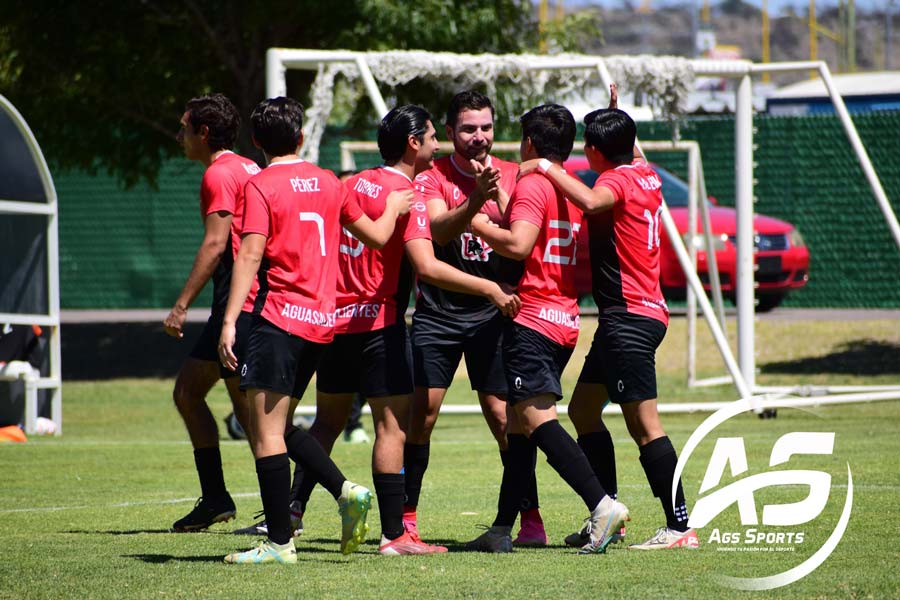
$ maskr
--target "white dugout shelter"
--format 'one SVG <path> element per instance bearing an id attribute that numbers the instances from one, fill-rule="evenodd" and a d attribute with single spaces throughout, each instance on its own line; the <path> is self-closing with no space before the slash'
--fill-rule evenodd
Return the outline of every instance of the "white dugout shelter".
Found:
<path id="1" fill-rule="evenodd" d="M 62 435 L 61 363 L 60 340 L 57 196 L 50 173 L 39 146 L 23 117 L 7 99 L 0 95 L 0 233 L 0 325 L 36 325 L 48 330 L 49 375 L 43 376 L 26 361 L 11 361 L 0 367 L 0 381 L 21 380 L 25 381 L 25 431 L 30 434 L 35 433 L 38 414 L 38 389 L 51 389 L 51 416 L 56 425 L 55 434 Z"/>
<path id="2" fill-rule="evenodd" d="M 752 76 L 766 72 L 817 70 L 827 89 L 851 145 L 895 241 L 900 250 L 900 225 L 843 101 L 837 92 L 827 65 L 820 61 L 759 64 L 748 61 L 719 61 L 650 56 L 528 55 L 472 55 L 413 51 L 361 52 L 270 48 L 267 53 L 266 76 L 266 97 L 287 95 L 286 72 L 290 68 L 317 72 L 311 91 L 311 103 L 306 112 L 304 158 L 317 162 L 319 143 L 334 102 L 334 84 L 339 75 L 351 81 L 360 81 L 378 117 L 389 111 L 378 84 L 395 87 L 421 77 L 443 83 L 455 89 L 476 85 L 486 86 L 490 96 L 497 80 L 503 78 L 519 86 L 526 95 L 539 97 L 550 88 L 556 98 L 591 85 L 617 83 L 622 93 L 642 89 L 650 104 L 665 115 L 680 115 L 696 75 L 737 79 L 735 106 L 735 191 L 737 215 L 737 266 L 738 352 L 735 360 L 722 328 L 705 293 L 668 209 L 662 210 L 663 223 L 696 298 L 718 346 L 730 376 L 741 398 L 748 399 L 758 413 L 776 396 L 837 393 L 836 397 L 793 400 L 794 406 L 900 398 L 900 387 L 826 389 L 763 387 L 755 384 L 753 203 L 754 199 Z M 660 405 L 660 411 L 716 410 L 722 403 L 701 403 L 688 405 Z"/>

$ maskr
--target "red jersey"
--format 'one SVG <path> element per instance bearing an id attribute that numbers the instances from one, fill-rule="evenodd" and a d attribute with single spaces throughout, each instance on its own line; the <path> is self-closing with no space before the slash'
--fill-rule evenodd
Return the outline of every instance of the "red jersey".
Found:
<path id="1" fill-rule="evenodd" d="M 411 273 L 405 260 L 405 242 L 415 239 L 431 239 L 427 210 L 423 202 L 417 200 L 410 212 L 398 219 L 392 236 L 380 251 L 368 248 L 345 229 L 341 232 L 340 241 L 339 274 L 337 284 L 336 333 L 354 333 L 377 330 L 397 322 L 402 316 L 398 306 L 405 310 L 411 288 Z M 393 190 L 413 189 L 413 181 L 400 171 L 391 167 L 384 166 L 363 171 L 343 183 L 348 193 L 373 221 L 383 214 L 387 197 Z"/>
<path id="2" fill-rule="evenodd" d="M 487 242 L 472 233 L 469 225 L 457 238 L 443 245 L 433 244 L 435 256 L 440 260 L 466 273 L 493 281 L 515 284 L 521 275 L 520 265 L 494 252 Z M 417 196 L 425 202 L 438 199 L 444 202 L 449 211 L 465 202 L 476 186 L 474 175 L 465 172 L 455 163 L 455 159 L 452 155 L 435 159 L 433 168 L 419 174 L 415 180 Z M 498 310 L 488 299 L 480 296 L 450 291 L 420 281 L 417 306 L 432 309 L 452 317 L 464 318 L 468 322 L 493 318 Z M 518 170 L 518 164 L 489 156 L 485 164 L 501 171 L 500 185 L 510 197 L 515 187 Z M 498 204 L 493 200 L 487 200 L 478 212 L 485 213 L 494 223 L 500 223 L 502 217 Z"/>
<path id="3" fill-rule="evenodd" d="M 240 245 L 241 222 L 244 200 L 244 187 L 250 177 L 261 171 L 258 165 L 251 160 L 227 150 L 218 156 L 206 170 L 202 179 L 200 193 L 200 204 L 201 218 L 205 221 L 206 217 L 212 213 L 221 211 L 233 215 L 230 231 L 230 241 L 213 274 L 213 299 L 212 308 L 213 312 L 224 312 L 227 303 L 233 263 Z"/>
<path id="4" fill-rule="evenodd" d="M 340 182 L 333 173 L 299 159 L 273 163 L 249 181 L 245 190 L 246 205 L 243 222 L 243 234 L 256 233 L 267 237 L 262 265 L 258 273 L 259 289 L 253 311 L 286 332 L 314 342 L 327 343 L 333 339 L 335 298 L 341 225 L 354 222 L 361 217 L 362 211 L 354 199 L 345 194 Z"/>
<path id="5" fill-rule="evenodd" d="M 518 293 L 522 301 L 521 309 L 514 321 L 531 329 L 566 347 L 576 346 L 580 322 L 575 282 L 577 238 L 582 224 L 582 213 L 543 175 L 534 173 L 523 177 L 516 186 L 509 212 L 509 222 L 524 221 L 531 223 L 539 228 L 538 238 L 530 254 L 524 261 L 525 272 L 518 285 Z"/>
<path id="6" fill-rule="evenodd" d="M 594 187 L 604 186 L 614 194 L 616 201 L 611 210 L 588 216 L 588 222 L 594 296 L 598 308 L 604 312 L 617 310 L 654 318 L 668 325 L 669 311 L 660 288 L 660 227 L 662 199 L 660 178 L 646 162 L 635 160 L 632 164 L 620 166 L 600 174 Z"/>

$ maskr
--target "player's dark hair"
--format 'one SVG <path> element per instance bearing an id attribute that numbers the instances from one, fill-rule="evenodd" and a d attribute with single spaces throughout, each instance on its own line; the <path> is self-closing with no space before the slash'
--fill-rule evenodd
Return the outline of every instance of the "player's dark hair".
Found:
<path id="1" fill-rule="evenodd" d="M 377 142 L 380 153 L 386 164 L 393 164 L 399 161 L 405 153 L 409 135 L 424 143 L 424 135 L 427 129 L 427 124 L 431 119 L 430 113 L 420 106 L 410 104 L 397 107 L 388 112 L 382 120 L 378 130 Z"/>
<path id="2" fill-rule="evenodd" d="M 251 116 L 253 138 L 266 154 L 270 156 L 284 156 L 296 153 L 302 133 L 303 117 L 303 109 L 301 104 L 292 98 L 278 97 L 265 100 L 259 103 L 254 109 Z"/>
<path id="3" fill-rule="evenodd" d="M 445 123 L 452 128 L 455 128 L 460 113 L 465 110 L 481 110 L 485 108 L 490 108 L 492 117 L 496 116 L 491 100 L 483 94 L 475 90 L 468 90 L 456 94 L 451 100 L 448 106 Z"/>
<path id="4" fill-rule="evenodd" d="M 241 122 L 239 112 L 228 98 L 220 93 L 215 93 L 192 98 L 186 103 L 185 110 L 189 113 L 188 121 L 194 133 L 198 132 L 201 126 L 206 125 L 209 131 L 208 144 L 211 151 L 227 150 L 233 147 L 237 138 Z"/>
<path id="5" fill-rule="evenodd" d="M 520 118 L 523 139 L 530 138 L 532 144 L 540 157 L 556 161 L 564 161 L 568 158 L 573 146 L 576 132 L 576 126 L 574 118 L 569 110 L 559 104 L 545 104 L 532 109 Z"/>
<path id="6" fill-rule="evenodd" d="M 606 159 L 617 164 L 628 164 L 632 162 L 636 135 L 636 125 L 630 116 L 622 110 L 616 109 L 598 109 L 585 116 L 584 121 L 586 127 L 584 135 L 585 143 L 601 152 Z"/>

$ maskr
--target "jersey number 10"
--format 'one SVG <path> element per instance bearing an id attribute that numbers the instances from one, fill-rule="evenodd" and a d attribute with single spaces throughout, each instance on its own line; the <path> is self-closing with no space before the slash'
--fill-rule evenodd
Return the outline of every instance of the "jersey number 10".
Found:
<path id="1" fill-rule="evenodd" d="M 654 245 L 658 248 L 660 245 L 660 238 L 659 234 L 660 224 L 660 215 L 662 210 L 662 206 L 660 206 L 655 213 L 651 213 L 649 209 L 644 209 L 644 215 L 648 222 L 648 235 L 647 240 L 648 246 L 648 250 L 653 250 Z"/>

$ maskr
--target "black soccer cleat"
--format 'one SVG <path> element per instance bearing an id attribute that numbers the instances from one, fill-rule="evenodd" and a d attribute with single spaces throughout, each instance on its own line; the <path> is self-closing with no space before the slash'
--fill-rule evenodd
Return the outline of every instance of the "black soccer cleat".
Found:
<path id="1" fill-rule="evenodd" d="M 236 513 L 236 506 L 228 493 L 224 497 L 214 500 L 206 500 L 203 496 L 198 499 L 193 510 L 187 515 L 173 524 L 172 528 L 173 532 L 190 532 L 203 530 L 218 522 L 226 522 L 234 518 Z"/>

